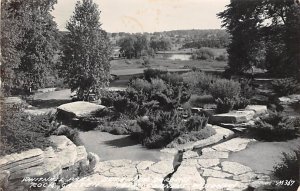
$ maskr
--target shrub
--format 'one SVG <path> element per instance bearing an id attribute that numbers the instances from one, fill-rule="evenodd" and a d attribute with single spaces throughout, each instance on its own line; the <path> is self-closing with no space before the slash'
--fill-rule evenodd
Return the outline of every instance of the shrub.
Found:
<path id="1" fill-rule="evenodd" d="M 211 95 L 202 95 L 200 96 L 196 95 L 192 95 L 189 101 L 191 106 L 194 107 L 204 107 L 206 103 L 207 104 L 213 104 L 215 101 Z"/>
<path id="2" fill-rule="evenodd" d="M 272 173 L 277 180 L 279 181 L 286 180 L 290 180 L 295 181 L 292 185 L 288 186 L 289 185 L 283 186 L 279 186 L 281 187 L 276 186 L 275 188 L 277 188 L 275 190 L 289 191 L 293 191 L 297 189 L 299 185 L 299 173 L 300 153 L 300 148 L 297 149 L 299 150 L 294 150 L 294 153 L 292 154 L 287 153 L 283 153 L 283 155 L 281 163 L 277 164 L 274 168 Z"/>
<path id="3" fill-rule="evenodd" d="M 176 73 L 166 73 L 168 74 L 163 74 L 161 77 L 161 79 L 165 81 L 167 83 L 173 86 L 175 86 L 180 85 L 184 83 L 183 77 L 180 75 Z"/>
<path id="4" fill-rule="evenodd" d="M 107 107 L 112 107 L 115 100 L 118 99 L 124 95 L 124 93 L 120 92 L 110 92 L 106 91 L 108 92 L 104 92 L 101 98 L 101 104 Z"/>
<path id="5" fill-rule="evenodd" d="M 216 111 L 218 113 L 227 113 L 233 109 L 235 102 L 234 100 L 226 97 L 223 99 L 220 98 L 216 99 L 217 108 Z"/>
<path id="6" fill-rule="evenodd" d="M 79 131 L 77 129 L 71 128 L 65 125 L 62 125 L 60 126 L 52 132 L 49 132 L 48 135 L 64 135 L 69 139 L 77 146 L 83 145 L 83 144 L 80 138 L 79 137 Z"/>
<path id="7" fill-rule="evenodd" d="M 211 85 L 209 89 L 211 94 L 215 99 L 220 98 L 222 99 L 227 98 L 231 99 L 239 96 L 241 92 L 241 87 L 240 83 L 232 80 L 222 79 L 218 79 L 212 84 Z"/>
<path id="8" fill-rule="evenodd" d="M 166 74 L 167 72 L 168 71 L 164 71 L 157 69 L 153 69 L 149 68 L 149 69 L 144 70 L 144 74 L 143 75 L 145 80 L 149 81 L 150 83 L 151 79 L 156 78 L 161 78 L 159 77 L 163 74 Z"/>
<path id="9" fill-rule="evenodd" d="M 240 79 L 241 89 L 241 96 L 247 99 L 249 99 L 253 97 L 254 95 L 255 97 L 256 92 L 252 84 L 252 80 L 250 79 L 242 79 L 241 81 Z"/>
<path id="10" fill-rule="evenodd" d="M 209 48 L 202 47 L 204 48 L 201 48 L 195 52 L 196 53 L 192 55 L 192 59 L 199 59 L 204 60 L 213 59 L 215 57 L 215 53 Z"/>
<path id="11" fill-rule="evenodd" d="M 244 109 L 250 104 L 250 100 L 244 97 L 238 97 L 233 99 L 234 103 L 233 109 L 235 110 Z"/>
<path id="12" fill-rule="evenodd" d="M 5 155 L 17 152 L 19 152 L 35 148 L 39 148 L 43 149 L 47 147 L 52 146 L 52 143 L 45 137 L 49 132 L 53 130 L 54 127 L 51 125 L 49 115 L 29 116 L 20 112 L 21 111 L 11 108 L 1 108 L 2 110 L 1 116 L 0 131 L 0 145 L 1 143 L 0 155 Z"/>
<path id="13" fill-rule="evenodd" d="M 143 145 L 149 148 L 160 148 L 165 146 L 171 142 L 175 138 L 179 136 L 181 129 L 182 131 L 183 125 L 182 118 L 175 112 L 166 112 L 160 111 L 156 113 L 149 117 L 144 117 L 140 118 L 137 122 L 141 129 L 141 131 L 140 138 Z"/>
<path id="14" fill-rule="evenodd" d="M 204 72 L 188 72 L 190 73 L 183 74 L 183 81 L 189 85 L 192 90 L 193 88 L 194 93 L 200 94 L 207 93 L 212 83 L 213 83 L 218 79 L 214 76 L 209 74 L 205 74 Z"/>
<path id="15" fill-rule="evenodd" d="M 139 127 L 137 125 L 135 120 L 119 120 L 117 121 L 107 121 L 97 127 L 97 130 L 101 130 L 101 131 L 110 133 L 116 135 L 128 135 L 134 133 L 138 133 L 141 131 Z"/>
<path id="16" fill-rule="evenodd" d="M 290 118 L 279 112 L 277 112 L 269 111 L 269 115 L 261 118 L 261 120 L 255 122 L 255 125 L 252 130 L 253 135 L 257 137 L 257 139 L 265 140 L 270 141 L 278 141 L 292 139 L 296 137 L 296 135 L 299 131 L 298 120 L 300 119 L 294 118 Z"/>
<path id="17" fill-rule="evenodd" d="M 151 85 L 151 80 L 149 81 L 143 80 L 145 79 L 141 79 L 137 78 L 139 79 L 132 80 L 130 84 L 130 87 L 138 91 L 150 92 L 152 88 Z"/>
<path id="18" fill-rule="evenodd" d="M 222 54 L 216 57 L 217 62 L 218 61 L 227 61 L 228 60 L 228 56 L 224 54 Z"/>
<path id="19" fill-rule="evenodd" d="M 300 91 L 300 85 L 298 81 L 292 78 L 286 78 L 282 79 L 278 79 L 273 81 L 272 84 L 273 88 L 275 92 L 276 93 L 280 96 L 284 96 L 296 93 Z"/>
<path id="20" fill-rule="evenodd" d="M 150 67 L 150 59 L 147 57 L 143 57 L 143 60 L 142 65 L 145 67 Z"/>
<path id="21" fill-rule="evenodd" d="M 194 140 L 198 140 L 206 138 L 214 134 L 216 132 L 212 129 L 206 129 L 208 118 L 204 116 L 192 116 L 186 121 L 183 120 L 183 116 L 184 112 L 179 112 L 175 111 L 171 112 L 159 111 L 149 116 L 143 117 L 138 120 L 137 123 L 140 127 L 141 131 L 139 138 L 143 145 L 149 148 L 160 148 L 165 146 L 172 142 L 173 140 L 182 135 L 192 133 L 186 141 Z"/>
<path id="22" fill-rule="evenodd" d="M 167 86 L 165 82 L 161 79 L 151 79 L 151 84 L 152 88 L 151 86 L 152 91 L 157 92 L 165 92 L 163 91 L 167 90 Z"/>
<path id="23" fill-rule="evenodd" d="M 188 119 L 186 123 L 186 128 L 189 132 L 192 131 L 200 131 L 200 130 L 205 128 L 208 122 L 208 117 L 202 116 L 201 116 L 195 115 L 197 116 L 193 116 Z"/>

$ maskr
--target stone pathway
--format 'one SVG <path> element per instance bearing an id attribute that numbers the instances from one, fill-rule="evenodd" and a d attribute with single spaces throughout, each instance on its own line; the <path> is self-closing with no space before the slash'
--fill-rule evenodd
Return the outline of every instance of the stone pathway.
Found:
<path id="1" fill-rule="evenodd" d="M 157 162 L 145 161 L 116 160 L 100 162 L 95 169 L 95 174 L 72 183 L 61 190 L 66 191 L 73 191 L 80 188 L 81 191 L 104 190 L 162 190 L 170 188 L 177 190 L 191 190 L 208 191 L 229 190 L 227 191 L 242 190 L 251 187 L 256 187 L 270 183 L 270 177 L 266 175 L 254 172 L 251 168 L 236 162 L 225 161 L 231 152 L 237 152 L 245 149 L 247 145 L 256 140 L 240 138 L 234 138 L 225 142 L 209 147 L 204 148 L 200 151 L 196 152 L 190 150 L 183 153 L 181 162 L 176 156 L 174 160 L 165 160 Z"/>

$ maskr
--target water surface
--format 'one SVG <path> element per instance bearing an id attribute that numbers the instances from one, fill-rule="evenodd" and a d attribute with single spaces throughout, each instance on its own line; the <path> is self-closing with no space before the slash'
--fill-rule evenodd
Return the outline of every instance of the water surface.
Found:
<path id="1" fill-rule="evenodd" d="M 300 138 L 299 138 L 285 142 L 257 142 L 249 145 L 247 146 L 249 147 L 244 150 L 239 152 L 233 153 L 229 156 L 229 161 L 238 162 L 245 165 L 250 167 L 255 171 L 262 173 L 269 173 L 273 170 L 273 166 L 281 162 L 282 154 L 282 152 L 291 153 L 293 153 L 292 149 L 295 149 L 300 148 Z"/>
<path id="2" fill-rule="evenodd" d="M 127 159 L 137 161 L 147 160 L 156 162 L 165 159 L 173 159 L 173 155 L 166 153 L 161 152 L 157 149 L 148 149 L 142 146 L 128 136 L 126 135 L 113 135 L 105 132 L 97 131 L 89 131 L 87 132 L 79 132 L 79 136 L 88 152 L 92 152 L 97 154 L 103 160 L 108 160 Z"/>

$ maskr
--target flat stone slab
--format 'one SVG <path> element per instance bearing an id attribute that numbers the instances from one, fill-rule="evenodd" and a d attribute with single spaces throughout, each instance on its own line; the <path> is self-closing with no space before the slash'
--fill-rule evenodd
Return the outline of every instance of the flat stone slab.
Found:
<path id="1" fill-rule="evenodd" d="M 172 189 L 192 190 L 202 190 L 205 183 L 205 181 L 200 175 L 198 172 L 196 167 L 194 166 L 180 166 L 177 170 L 173 175 L 170 180 L 169 183 L 170 184 Z"/>
<path id="2" fill-rule="evenodd" d="M 60 106 L 57 108 L 58 112 L 68 115 L 70 118 L 75 117 L 79 118 L 83 117 L 92 116 L 105 108 L 105 106 L 87 102 L 82 101 L 79 101 L 75 102 L 64 104 Z"/>
<path id="3" fill-rule="evenodd" d="M 169 160 L 160 161 L 155 163 L 151 161 L 142 161 L 120 160 L 113 160 L 109 161 L 104 161 L 97 164 L 95 169 L 95 173 L 99 174 L 103 178 L 109 182 L 111 184 L 106 183 L 103 185 L 108 185 L 104 188 L 111 189 L 120 190 L 124 189 L 131 190 L 153 190 L 151 189 L 159 190 L 163 190 L 164 186 L 162 182 L 164 181 L 165 176 L 174 171 L 173 166 L 173 161 Z M 128 185 L 129 182 L 132 185 Z M 98 180 L 101 182 L 103 180 Z"/>
<path id="4" fill-rule="evenodd" d="M 232 111 L 228 113 L 221 114 L 217 114 L 212 116 L 212 120 L 215 124 L 226 123 L 244 123 L 249 121 L 253 119 L 255 114 L 255 112 L 251 110 L 240 110 L 238 111 Z"/>
<path id="5" fill-rule="evenodd" d="M 233 176 L 234 175 L 225 172 L 219 171 L 221 170 L 208 169 L 204 169 L 203 174 L 202 172 L 202 176 L 208 177 L 223 178 L 228 178 Z"/>
<path id="6" fill-rule="evenodd" d="M 171 160 L 163 160 L 165 161 L 160 161 L 150 166 L 149 169 L 150 170 L 154 172 L 159 174 L 163 174 L 166 175 L 170 173 L 174 170 L 173 165 L 173 161 Z"/>
<path id="7" fill-rule="evenodd" d="M 214 166 L 216 166 L 220 164 L 220 160 L 218 159 L 198 159 L 198 163 L 201 167 L 208 168 Z"/>
<path id="8" fill-rule="evenodd" d="M 233 152 L 237 152 L 245 149 L 250 142 L 254 142 L 255 141 L 254 139 L 238 138 L 234 138 L 230 140 L 219 144 L 212 147 L 214 150 L 219 151 L 227 152 L 229 151 Z"/>
<path id="9" fill-rule="evenodd" d="M 206 191 L 218 191 L 231 190 L 229 191 L 238 190 L 240 191 L 245 189 L 249 186 L 247 184 L 239 182 L 239 181 L 232 180 L 223 178 L 219 178 L 209 177 L 205 186 Z"/>
<path id="10" fill-rule="evenodd" d="M 249 167 L 236 162 L 225 161 L 221 163 L 222 169 L 224 171 L 228 172 L 232 174 L 237 175 L 243 174 L 248 172 L 252 172 L 252 169 Z"/>
<path id="11" fill-rule="evenodd" d="M 183 159 L 187 159 L 199 157 L 198 153 L 190 150 L 189 150 L 183 153 Z"/>
<path id="12" fill-rule="evenodd" d="M 251 171 L 252 172 L 247 172 L 243 174 L 237 175 L 234 176 L 233 179 L 239 181 L 243 182 L 248 183 L 252 181 L 257 180 L 259 179 L 258 175 Z"/>
<path id="13" fill-rule="evenodd" d="M 229 152 L 223 151 L 217 151 L 211 148 L 206 148 L 202 149 L 202 155 L 198 157 L 200 158 L 203 159 L 224 159 L 228 158 L 229 154 Z"/>

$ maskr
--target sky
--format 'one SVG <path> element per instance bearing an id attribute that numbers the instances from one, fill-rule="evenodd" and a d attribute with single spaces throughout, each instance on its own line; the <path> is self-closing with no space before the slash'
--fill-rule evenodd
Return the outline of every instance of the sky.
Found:
<path id="1" fill-rule="evenodd" d="M 131 33 L 140 32 L 155 32 L 182 29 L 221 29 L 221 20 L 216 17 L 216 14 L 224 10 L 226 5 L 229 4 L 230 0 L 93 0 L 98 5 L 101 12 L 100 21 L 102 24 L 102 28 L 108 32 L 127 32 Z M 58 0 L 58 3 L 54 6 L 55 10 L 51 13 L 54 16 L 60 30 L 66 30 L 65 27 L 67 22 L 74 11 L 76 0 Z"/>

